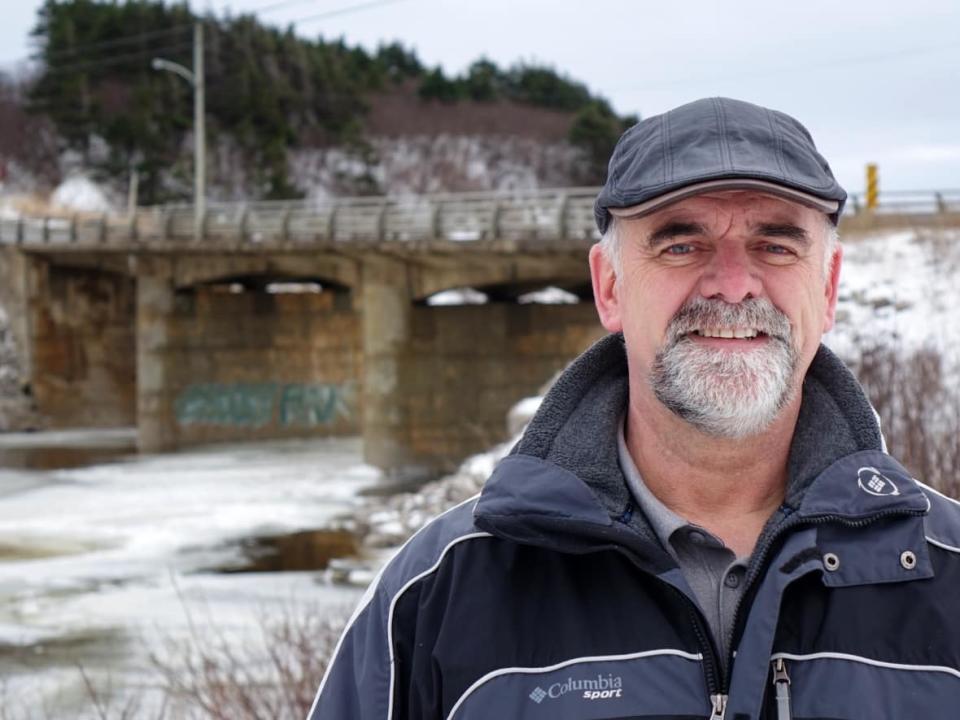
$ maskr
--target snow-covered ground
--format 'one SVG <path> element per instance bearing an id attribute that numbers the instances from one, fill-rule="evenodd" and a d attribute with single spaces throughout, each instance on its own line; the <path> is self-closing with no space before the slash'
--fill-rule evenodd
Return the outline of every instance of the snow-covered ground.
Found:
<path id="1" fill-rule="evenodd" d="M 78 664 L 100 685 L 110 676 L 119 685 L 145 673 L 146 651 L 192 634 L 191 624 L 216 627 L 219 635 L 257 635 L 259 613 L 294 603 L 319 605 L 340 616 L 357 599 L 357 588 L 332 583 L 324 573 L 221 573 L 218 569 L 240 567 L 246 562 L 241 541 L 313 528 L 350 528 L 363 490 L 376 486 L 382 475 L 362 462 L 359 440 L 350 440 L 290 441 L 210 448 L 167 455 L 136 458 L 86 468 L 33 473 L 0 469 L 0 674 L 7 697 L 45 704 L 44 718 L 88 717 L 80 708 L 89 702 Z"/>
<path id="2" fill-rule="evenodd" d="M 960 362 L 960 321 L 957 316 L 960 298 L 960 229 L 934 231 L 921 229 L 879 232 L 863 237 L 854 236 L 844 243 L 844 255 L 836 327 L 824 341 L 844 358 L 856 358 L 861 348 L 875 344 L 901 348 L 908 351 L 928 347 L 941 351 L 945 359 L 954 363 Z"/>

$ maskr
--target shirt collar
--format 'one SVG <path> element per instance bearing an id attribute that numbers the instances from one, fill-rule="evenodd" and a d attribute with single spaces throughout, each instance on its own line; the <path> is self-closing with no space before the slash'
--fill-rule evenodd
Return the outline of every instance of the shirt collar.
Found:
<path id="1" fill-rule="evenodd" d="M 662 503 L 645 484 L 627 448 L 624 431 L 625 420 L 620 423 L 617 435 L 617 447 L 619 464 L 634 498 L 649 522 L 664 548 L 673 555 L 675 554 L 670 538 L 676 530 L 689 527 L 690 523 L 675 513 Z"/>

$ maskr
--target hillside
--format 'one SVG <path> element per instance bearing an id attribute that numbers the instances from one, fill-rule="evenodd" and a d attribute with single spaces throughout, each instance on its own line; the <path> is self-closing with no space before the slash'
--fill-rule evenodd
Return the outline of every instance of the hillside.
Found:
<path id="1" fill-rule="evenodd" d="M 503 69 L 481 57 L 456 77 L 425 67 L 413 51 L 391 42 L 372 52 L 337 40 L 307 39 L 259 23 L 253 16 L 195 17 L 186 5 L 168 5 L 158 0 L 59 3 L 50 0 L 40 9 L 33 35 L 39 47 L 30 76 L 0 78 L 0 162 L 7 191 L 47 191 L 72 173 L 88 173 L 122 199 L 132 172 L 138 176 L 141 204 L 189 200 L 192 191 L 193 95 L 185 79 L 150 68 L 155 56 L 191 69 L 194 22 L 202 22 L 207 136 L 208 194 L 213 199 L 273 199 L 433 190 L 467 190 L 599 183 L 603 179 L 605 159 L 621 131 L 636 118 L 618 116 L 604 99 L 552 68 L 520 63 Z M 431 179 L 410 180 L 404 166 L 428 167 Z M 526 168 L 520 178 L 513 166 Z"/>

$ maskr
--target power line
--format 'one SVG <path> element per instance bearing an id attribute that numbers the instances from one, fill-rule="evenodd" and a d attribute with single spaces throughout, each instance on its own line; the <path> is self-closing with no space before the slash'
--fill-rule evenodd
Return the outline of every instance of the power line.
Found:
<path id="1" fill-rule="evenodd" d="M 369 2 L 360 3 L 295 19 L 288 21 L 288 24 L 294 25 L 337 16 L 349 14 L 378 7 L 408 1 L 406 0 L 372 0 Z"/>
<path id="2" fill-rule="evenodd" d="M 136 52 L 83 62 L 60 65 L 48 65 L 45 71 L 45 75 L 53 75 L 72 74 L 141 60 L 146 61 L 159 54 L 167 54 L 185 51 L 192 48 L 192 41 L 185 41 L 176 45 L 141 50 Z"/>
<path id="3" fill-rule="evenodd" d="M 67 61 L 74 57 L 93 51 L 113 49 L 191 30 L 194 23 L 176 25 L 163 29 L 143 32 L 76 46 L 55 51 L 46 58 L 48 66 L 53 66 L 58 61 Z M 287 23 L 294 25 L 347 14 L 405 1 L 407 0 L 373 0 L 296 18 Z M 282 8 L 304 3 L 309 0 L 280 0 L 244 12 L 255 16 L 259 14 L 273 12 Z M 109 59 L 106 64 L 115 64 L 114 59 Z M 26 60 L 33 59 L 29 55 Z"/>
<path id="4" fill-rule="evenodd" d="M 179 25 L 164 29 L 146 32 L 103 41 L 76 46 L 55 51 L 50 54 L 49 59 L 58 60 L 85 53 L 91 50 L 97 50 L 120 47 L 131 44 L 139 43 L 146 40 L 162 37 L 191 29 L 193 25 Z"/>
<path id="5" fill-rule="evenodd" d="M 315 2 L 315 0 L 279 0 L 281 1 L 271 3 L 261 7 L 255 7 L 247 9 L 239 9 L 239 12 L 246 14 L 253 14 L 258 15 L 271 12 L 291 6 L 305 4 L 309 2 Z"/>

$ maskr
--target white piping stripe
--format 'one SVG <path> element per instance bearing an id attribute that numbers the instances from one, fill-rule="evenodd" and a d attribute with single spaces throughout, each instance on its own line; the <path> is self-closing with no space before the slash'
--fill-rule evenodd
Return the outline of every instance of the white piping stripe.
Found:
<path id="1" fill-rule="evenodd" d="M 789 653 L 777 653 L 771 656 L 772 660 L 781 659 L 799 661 L 822 659 L 834 659 L 851 661 L 888 669 L 928 672 L 941 672 L 960 678 L 960 670 L 946 666 L 924 665 L 912 665 L 886 662 L 855 655 L 830 652 L 824 652 L 805 655 L 800 655 Z"/>
<path id="2" fill-rule="evenodd" d="M 942 498 L 956 505 L 960 506 L 960 501 L 959 501 L 944 494 L 930 486 L 920 481 L 913 477 L 914 482 L 923 488 L 932 492 Z"/>
<path id="3" fill-rule="evenodd" d="M 589 656 L 567 660 L 550 666 L 540 667 L 518 667 L 502 668 L 488 673 L 473 683 L 460 697 L 454 705 L 446 719 L 451 720 L 464 701 L 479 687 L 496 677 L 507 674 L 535 674 L 551 672 L 574 664 L 592 662 L 608 662 L 622 660 L 630 660 L 656 656 L 674 656 L 693 661 L 702 661 L 703 657 L 701 653 L 696 654 L 674 649 L 660 649 L 629 654 L 602 656 Z"/>
<path id="4" fill-rule="evenodd" d="M 371 603 L 384 573 L 401 551 L 433 522 L 422 527 L 403 543 L 393 556 L 382 566 L 366 589 L 357 606 L 343 630 L 333 652 L 330 657 L 327 667 L 307 717 L 311 719 L 320 697 L 342 645 L 350 629 L 363 611 Z M 479 493 L 439 514 L 436 519 L 442 517 L 479 498 Z M 391 691 L 392 689 L 392 642 L 391 644 Z"/>
<path id="5" fill-rule="evenodd" d="M 387 720 L 391 720 L 393 713 L 393 703 L 395 679 L 395 664 L 393 640 L 393 623 L 395 606 L 401 596 L 414 584 L 424 577 L 436 571 L 450 549 L 461 542 L 475 538 L 494 537 L 490 533 L 478 532 L 454 538 L 443 550 L 434 565 L 411 579 L 396 593 L 391 601 L 389 609 L 387 634 L 388 638 L 390 658 L 390 679 L 389 692 L 390 704 L 388 709 Z"/>
<path id="6" fill-rule="evenodd" d="M 960 553 L 960 547 L 952 546 L 933 539 L 932 537 L 926 536 L 927 542 L 933 545 L 941 548 L 948 551 L 956 553 Z"/>

